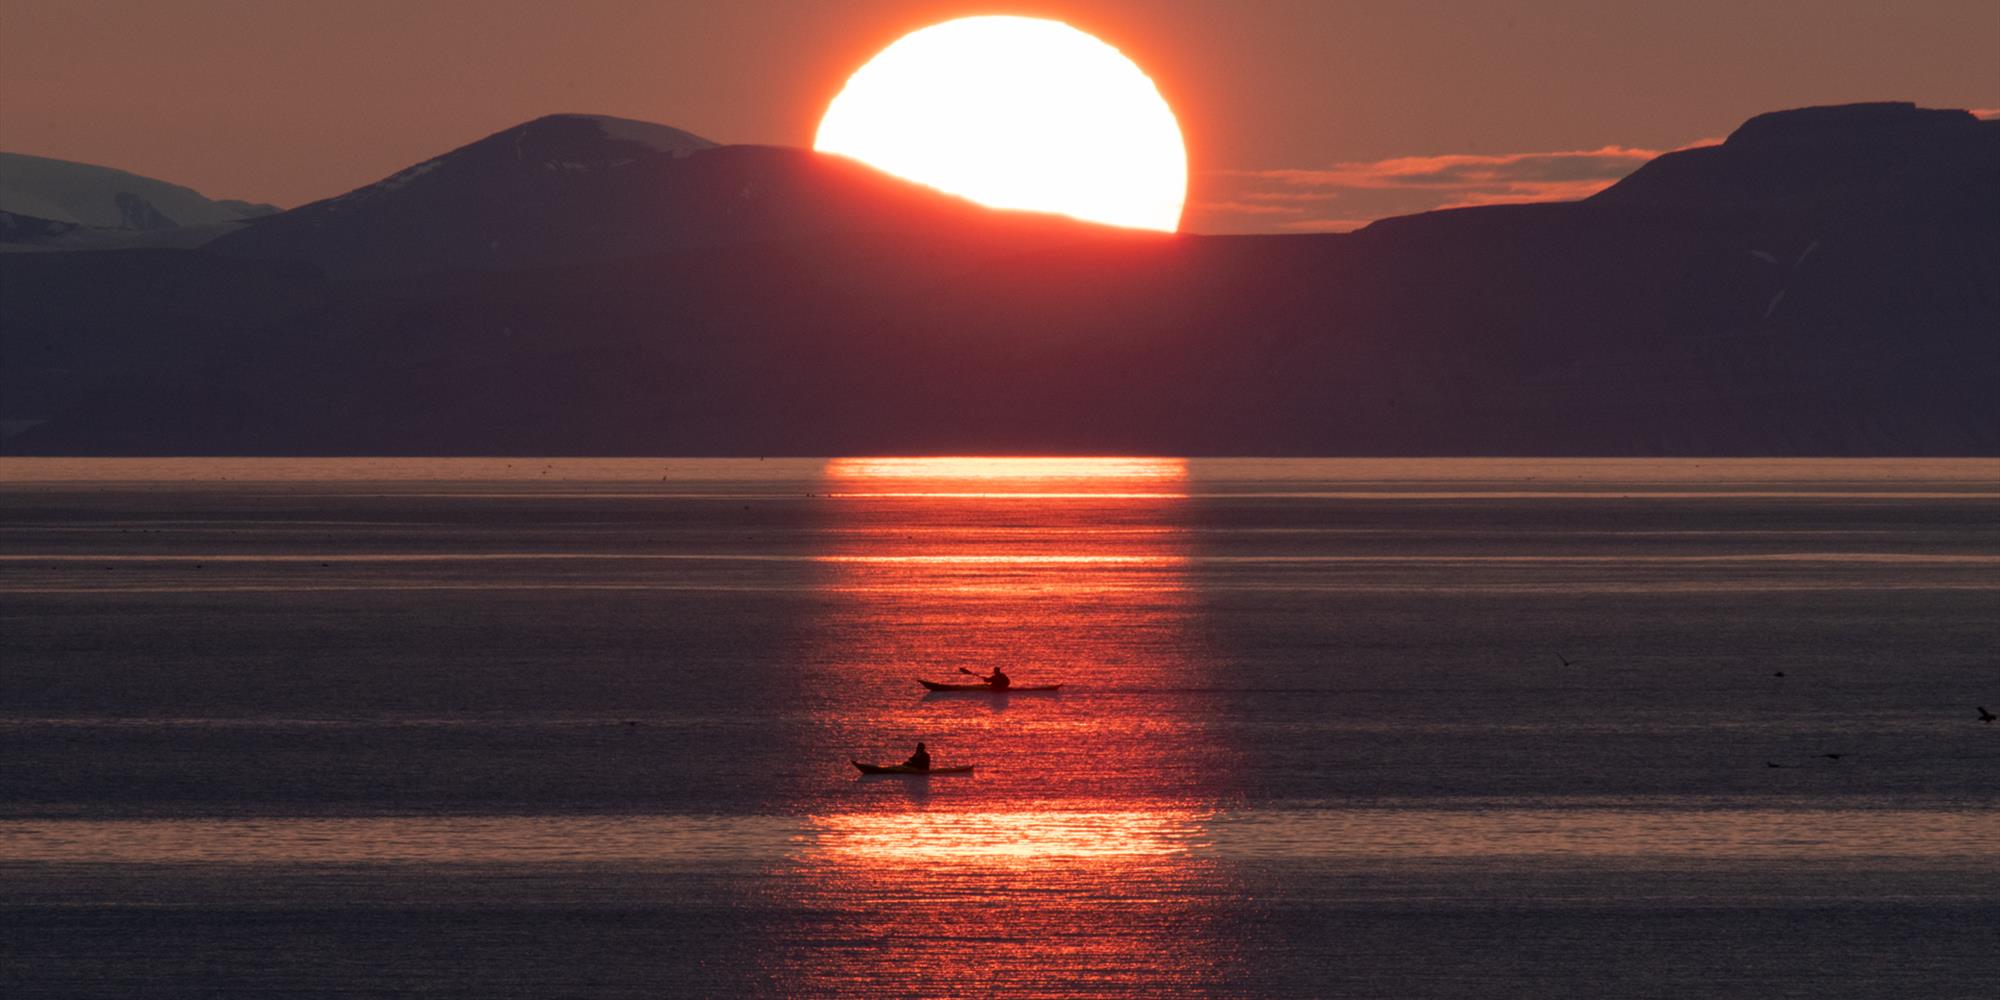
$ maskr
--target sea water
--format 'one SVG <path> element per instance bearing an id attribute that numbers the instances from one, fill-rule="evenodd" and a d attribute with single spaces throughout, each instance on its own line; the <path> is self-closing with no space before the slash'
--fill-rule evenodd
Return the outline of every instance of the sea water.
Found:
<path id="1" fill-rule="evenodd" d="M 2000 729 L 1974 709 L 2000 705 L 2000 463 L 1985 461 L 1258 460 L 954 458 L 801 460 L 355 459 L 0 460 L 0 993 L 10 997 L 237 995 L 1004 995 L 1973 997 L 2000 981 Z M 1059 694 L 927 694 L 916 682 L 995 668 Z M 976 764 L 970 777 L 860 778 L 848 761 L 899 762 L 922 739 L 939 765 Z"/>

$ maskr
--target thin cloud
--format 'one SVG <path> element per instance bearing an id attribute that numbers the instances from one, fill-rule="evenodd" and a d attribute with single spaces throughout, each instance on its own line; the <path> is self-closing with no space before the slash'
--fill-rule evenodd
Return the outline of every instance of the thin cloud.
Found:
<path id="1" fill-rule="evenodd" d="M 1226 175 L 1277 182 L 1298 187 L 1368 190 L 1447 188 L 1468 191 L 1516 191 L 1549 184 L 1565 190 L 1583 181 L 1607 186 L 1661 153 L 1657 150 L 1610 146 L 1595 150 L 1523 153 L 1499 155 L 1455 155 L 1402 157 L 1376 161 L 1342 163 L 1321 169 L 1283 169 L 1256 171 L 1226 171 Z"/>
<path id="2" fill-rule="evenodd" d="M 1272 204 L 1252 199 L 1243 201 L 1224 200 L 1191 203 L 1187 207 L 1189 211 L 1204 213 L 1234 214 L 1243 215 L 1287 215 L 1296 213 L 1296 209 L 1282 204 Z"/>
<path id="3" fill-rule="evenodd" d="M 1309 191 L 1248 191 L 1241 196 L 1248 201 L 1272 203 L 1301 202 L 1317 202 L 1326 200 L 1329 196 L 1323 192 Z"/>
<path id="4" fill-rule="evenodd" d="M 1571 201 L 1581 200 L 1600 192 L 1614 182 L 1593 179 L 1568 182 L 1551 181 L 1519 186 L 1503 191 L 1475 191 L 1458 200 L 1439 206 L 1445 208 L 1473 207 L 1484 205 Z"/>
<path id="5" fill-rule="evenodd" d="M 1379 218 L 1454 207 L 1584 199 L 1604 189 L 1661 154 L 1662 150 L 1611 145 L 1593 149 L 1494 154 L 1451 154 L 1336 163 L 1325 167 L 1218 171 L 1207 175 L 1216 197 L 1191 208 L 1191 214 L 1219 229 L 1265 228 L 1275 222 L 1280 229 L 1294 231 L 1348 231 Z"/>

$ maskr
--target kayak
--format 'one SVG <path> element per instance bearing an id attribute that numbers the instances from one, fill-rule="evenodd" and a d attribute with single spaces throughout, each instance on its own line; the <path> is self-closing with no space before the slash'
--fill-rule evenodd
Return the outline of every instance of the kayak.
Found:
<path id="1" fill-rule="evenodd" d="M 1015 685 L 1001 690 L 986 684 L 961 684 L 934 682 L 927 680 L 919 680 L 919 683 L 932 692 L 976 692 L 1002 694 L 1015 693 L 1055 692 L 1060 690 L 1062 684 L 1034 686 L 1025 686 Z"/>
<path id="2" fill-rule="evenodd" d="M 850 761 L 863 775 L 938 775 L 971 774 L 974 769 L 974 765 L 968 765 L 949 767 L 933 767 L 927 770 L 921 770 L 905 764 L 889 765 L 864 764 L 857 761 Z"/>

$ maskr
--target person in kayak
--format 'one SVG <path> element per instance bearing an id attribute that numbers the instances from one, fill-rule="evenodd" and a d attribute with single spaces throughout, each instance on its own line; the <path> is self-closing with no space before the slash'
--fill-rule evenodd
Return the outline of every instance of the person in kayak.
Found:
<path id="1" fill-rule="evenodd" d="M 991 674 L 979 678 L 994 690 L 1006 690 L 1011 684 L 1010 678 L 997 666 L 992 669 Z"/>
<path id="2" fill-rule="evenodd" d="M 923 771 L 928 771 L 932 762 L 924 743 L 920 741 L 917 745 L 914 753 L 906 761 L 904 766 Z"/>

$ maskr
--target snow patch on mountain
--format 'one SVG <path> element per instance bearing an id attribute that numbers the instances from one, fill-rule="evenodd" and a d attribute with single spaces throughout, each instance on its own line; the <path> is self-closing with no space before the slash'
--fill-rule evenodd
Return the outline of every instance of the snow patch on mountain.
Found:
<path id="1" fill-rule="evenodd" d="M 657 151 L 680 157 L 716 147 L 716 143 L 684 131 L 670 127 L 648 122 L 604 116 L 577 115 L 572 117 L 585 119 L 596 123 L 607 138 L 643 144 Z"/>
<path id="2" fill-rule="evenodd" d="M 277 211 L 270 206 L 210 200 L 190 188 L 112 168 L 24 154 L 0 153 L 0 212 L 107 230 L 154 230 L 231 223 Z"/>
<path id="3" fill-rule="evenodd" d="M 436 158 L 410 167 L 371 187 L 384 192 L 398 190 L 417 178 L 429 173 L 439 167 L 442 161 Z"/>

